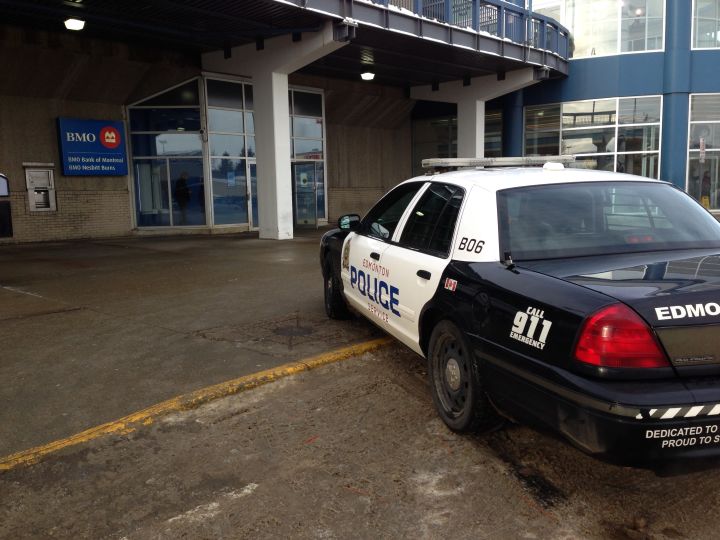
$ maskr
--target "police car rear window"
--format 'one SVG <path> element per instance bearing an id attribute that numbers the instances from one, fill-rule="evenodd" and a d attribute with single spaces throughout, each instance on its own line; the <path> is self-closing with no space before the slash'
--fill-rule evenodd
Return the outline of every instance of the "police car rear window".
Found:
<path id="1" fill-rule="evenodd" d="M 545 185 L 503 190 L 498 192 L 498 211 L 502 253 L 509 251 L 514 260 L 530 260 L 657 250 L 720 247 L 720 224 L 685 193 L 667 184 L 643 182 L 585 182 L 579 183 Z"/>

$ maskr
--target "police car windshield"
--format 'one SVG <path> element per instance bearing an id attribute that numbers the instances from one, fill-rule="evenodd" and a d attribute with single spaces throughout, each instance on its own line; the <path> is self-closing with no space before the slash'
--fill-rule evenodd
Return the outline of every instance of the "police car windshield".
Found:
<path id="1" fill-rule="evenodd" d="M 547 185 L 502 190 L 498 192 L 498 211 L 501 240 L 501 253 L 509 251 L 514 260 L 532 260 L 646 251 L 720 247 L 720 224 L 688 195 L 668 184 L 643 182 L 585 182 L 578 183 Z"/>

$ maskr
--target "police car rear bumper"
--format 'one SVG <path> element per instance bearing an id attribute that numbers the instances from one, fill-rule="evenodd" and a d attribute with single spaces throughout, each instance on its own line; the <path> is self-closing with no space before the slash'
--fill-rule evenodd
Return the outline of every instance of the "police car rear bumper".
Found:
<path id="1" fill-rule="evenodd" d="M 682 380 L 638 382 L 601 381 L 586 379 L 556 368 L 551 368 L 545 373 L 524 370 L 510 363 L 483 355 L 488 391 L 495 405 L 503 412 L 524 422 L 541 425 L 559 433 L 586 452 L 624 463 L 641 463 L 678 458 L 720 456 L 720 388 L 709 393 L 705 384 L 702 393 L 704 399 L 712 397 L 712 401 L 697 403 L 690 383 Z"/>

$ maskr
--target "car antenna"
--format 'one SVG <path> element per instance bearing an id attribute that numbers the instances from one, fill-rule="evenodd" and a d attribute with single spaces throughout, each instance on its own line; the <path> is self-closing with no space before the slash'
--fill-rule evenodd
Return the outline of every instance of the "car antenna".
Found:
<path id="1" fill-rule="evenodd" d="M 504 253 L 504 257 L 502 263 L 508 270 L 512 270 L 516 267 L 512 259 L 511 252 L 509 251 L 505 251 Z"/>

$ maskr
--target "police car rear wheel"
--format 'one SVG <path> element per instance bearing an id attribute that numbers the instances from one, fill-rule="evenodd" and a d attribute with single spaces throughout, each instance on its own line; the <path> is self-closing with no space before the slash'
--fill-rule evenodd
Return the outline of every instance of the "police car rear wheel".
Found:
<path id="1" fill-rule="evenodd" d="M 333 270 L 329 257 L 326 258 L 325 271 L 323 272 L 324 280 L 324 298 L 325 310 L 328 317 L 334 319 L 346 319 L 350 317 L 350 313 L 341 292 L 340 280 Z"/>
<path id="2" fill-rule="evenodd" d="M 474 357 L 465 337 L 459 328 L 450 321 L 441 321 L 434 329 L 431 336 L 428 351 L 428 372 L 433 400 L 440 416 L 449 428 L 457 432 L 476 431 L 484 431 L 497 427 L 500 420 L 482 388 L 478 362 Z"/>

